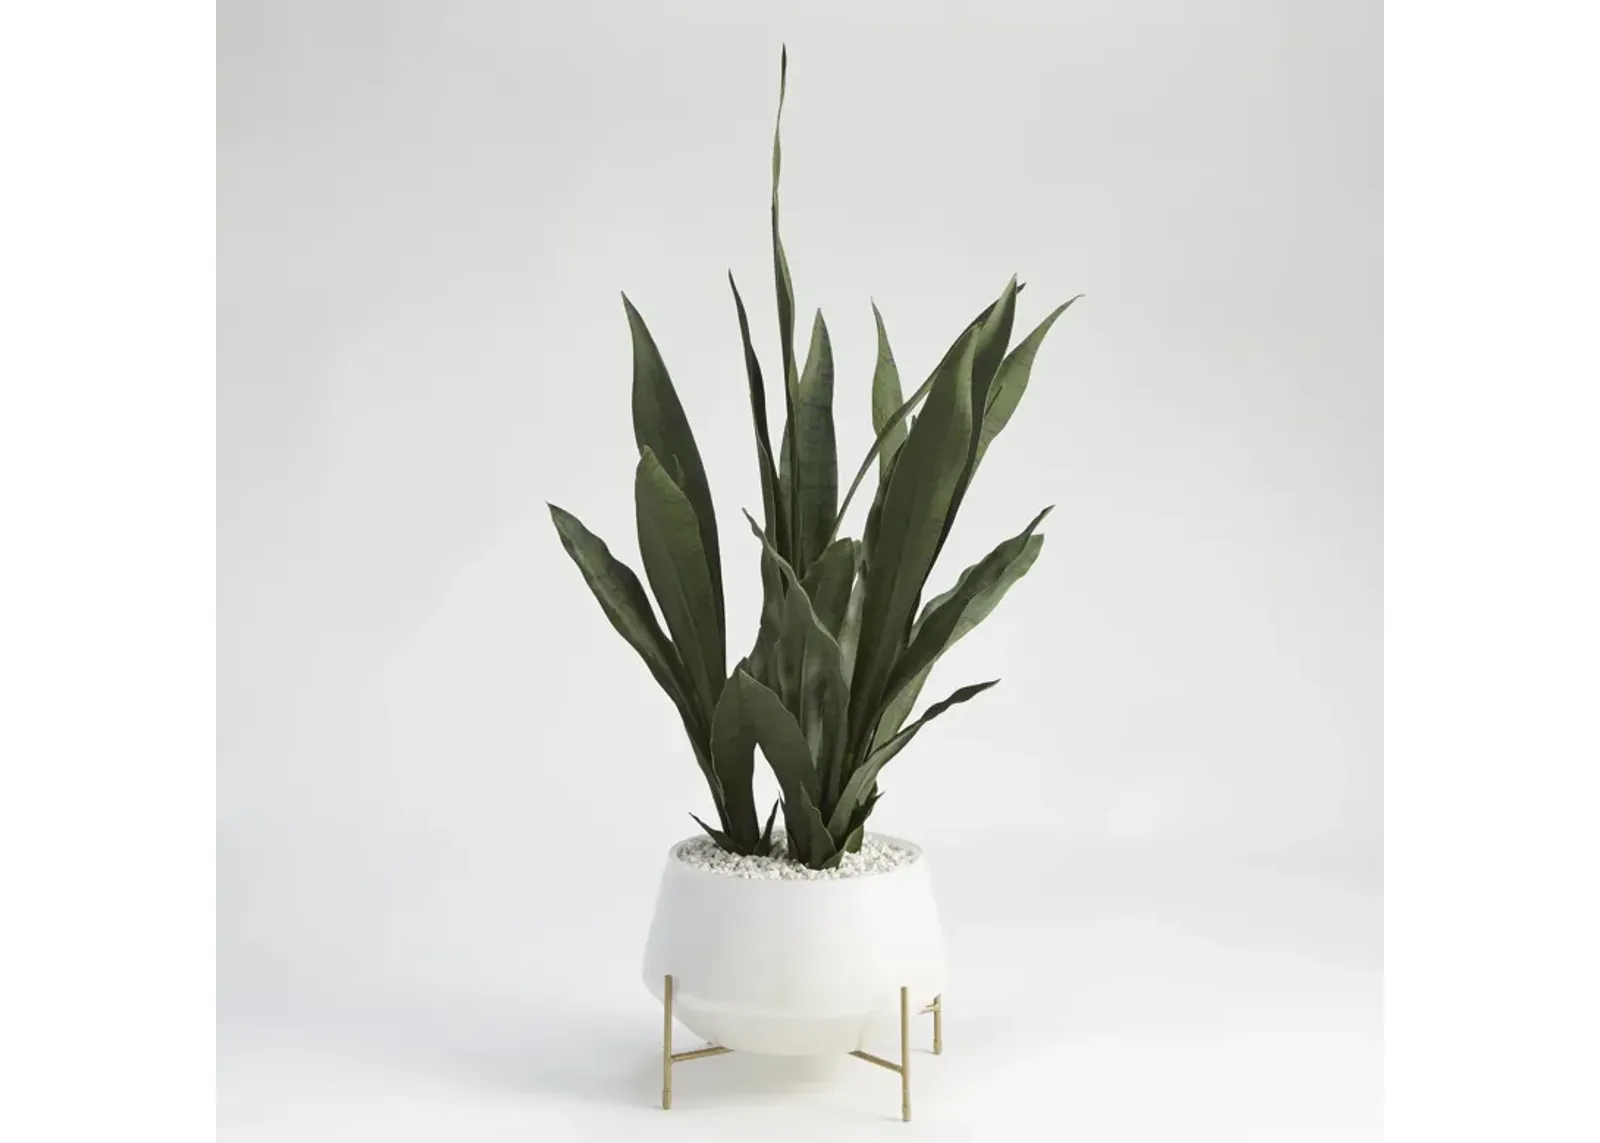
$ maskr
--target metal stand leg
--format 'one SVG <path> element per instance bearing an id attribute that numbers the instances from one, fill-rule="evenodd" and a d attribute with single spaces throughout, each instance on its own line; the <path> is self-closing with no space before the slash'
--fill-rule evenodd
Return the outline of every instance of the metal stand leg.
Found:
<path id="1" fill-rule="evenodd" d="M 900 1060 L 898 1064 L 862 1050 L 851 1051 L 850 1055 L 899 1074 L 901 1078 L 902 1106 L 902 1119 L 909 1122 L 911 1118 L 910 1077 L 911 1069 L 909 987 L 902 986 L 900 990 Z"/>
<path id="2" fill-rule="evenodd" d="M 909 1003 L 907 986 L 902 986 L 900 990 L 900 1038 L 901 1060 L 900 1068 L 902 1095 L 902 1120 L 909 1122 L 911 1118 L 910 1074 Z"/>
<path id="3" fill-rule="evenodd" d="M 933 1054 L 942 1054 L 943 1043 L 942 1025 L 942 995 L 936 996 L 929 1008 L 933 1015 Z"/>
<path id="4" fill-rule="evenodd" d="M 662 1100 L 662 1109 L 666 1110 L 671 1108 L 672 1052 L 672 1034 L 673 978 L 669 973 L 664 980 L 664 1004 Z"/>
<path id="5" fill-rule="evenodd" d="M 672 1019 L 674 988 L 674 978 L 669 973 L 664 981 L 663 1073 L 662 1106 L 664 1110 L 671 1108 L 671 1096 L 672 1068 L 673 1064 L 729 1053 L 731 1049 L 716 1046 L 712 1046 L 681 1053 L 672 1053 Z"/>

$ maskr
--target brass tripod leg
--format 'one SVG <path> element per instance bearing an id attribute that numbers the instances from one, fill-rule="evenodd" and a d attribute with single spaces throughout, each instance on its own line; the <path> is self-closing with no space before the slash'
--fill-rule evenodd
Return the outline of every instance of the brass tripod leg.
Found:
<path id="1" fill-rule="evenodd" d="M 942 1054 L 943 1041 L 942 1030 L 942 994 L 935 997 L 931 1007 L 932 1008 L 934 1029 L 933 1034 L 933 1054 Z"/>
<path id="2" fill-rule="evenodd" d="M 662 1073 L 662 1108 L 666 1110 L 671 1108 L 672 1052 L 672 1038 L 673 978 L 671 974 L 666 974 L 664 984 L 664 1013 Z"/>
<path id="3" fill-rule="evenodd" d="M 673 1053 L 672 1048 L 672 1032 L 674 989 L 674 978 L 670 973 L 664 977 L 663 1010 L 662 1108 L 670 1110 L 672 1094 L 672 1068 L 675 1063 L 691 1061 L 729 1053 L 731 1049 L 713 1045 L 681 1053 Z"/>
<path id="4" fill-rule="evenodd" d="M 910 1053 L 909 990 L 905 985 L 900 988 L 900 1045 L 901 1057 L 900 1070 L 902 1094 L 902 1120 L 909 1122 L 911 1118 L 910 1073 L 911 1051 Z"/>

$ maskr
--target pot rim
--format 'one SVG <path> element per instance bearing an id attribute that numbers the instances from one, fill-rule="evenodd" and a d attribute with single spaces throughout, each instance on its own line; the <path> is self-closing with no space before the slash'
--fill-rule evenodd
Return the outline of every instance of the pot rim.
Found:
<path id="1" fill-rule="evenodd" d="M 712 879 L 725 883 L 747 883 L 753 885 L 805 887 L 848 885 L 904 873 L 922 868 L 925 863 L 925 852 L 920 845 L 897 836 L 879 832 L 874 832 L 867 835 L 911 851 L 912 859 L 892 869 L 876 872 L 866 872 L 847 877 L 782 878 L 739 877 L 721 871 L 690 865 L 679 852 L 686 844 L 706 839 L 704 834 L 691 835 L 675 842 L 668 848 L 668 863 L 691 875 Z"/>

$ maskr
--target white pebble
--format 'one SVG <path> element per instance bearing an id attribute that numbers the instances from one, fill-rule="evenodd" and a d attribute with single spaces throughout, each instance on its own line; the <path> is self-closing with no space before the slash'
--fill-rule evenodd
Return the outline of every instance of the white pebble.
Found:
<path id="1" fill-rule="evenodd" d="M 785 837 L 779 834 L 774 837 L 774 855 L 769 857 L 741 856 L 724 851 L 708 838 L 695 838 L 680 844 L 676 850 L 677 857 L 694 868 L 746 879 L 809 880 L 846 878 L 888 872 L 917 859 L 918 851 L 874 835 L 867 834 L 858 853 L 845 854 L 836 868 L 824 870 L 812 869 L 787 857 Z"/>

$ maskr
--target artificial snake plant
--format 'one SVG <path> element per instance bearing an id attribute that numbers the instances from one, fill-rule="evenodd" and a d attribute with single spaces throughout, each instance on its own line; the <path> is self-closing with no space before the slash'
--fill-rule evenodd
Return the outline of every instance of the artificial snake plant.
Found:
<path id="1" fill-rule="evenodd" d="M 879 797 L 878 774 L 932 719 L 994 685 L 992 681 L 964 686 L 910 718 L 938 657 L 984 618 L 1040 555 L 1044 510 L 925 604 L 922 596 L 965 494 L 989 447 L 1017 409 L 1042 341 L 1070 301 L 1054 309 L 1026 338 L 1011 346 L 1018 293 L 1016 278 L 964 329 L 926 380 L 905 399 L 882 317 L 874 304 L 878 349 L 870 397 L 875 440 L 841 499 L 833 416 L 834 364 L 827 326 L 817 313 L 803 366 L 796 357 L 794 291 L 779 231 L 780 131 L 787 65 L 784 53 L 773 147 L 771 229 L 785 419 L 776 450 L 769 428 L 766 386 L 743 299 L 729 277 L 743 350 L 754 430 L 763 518 L 746 518 L 756 538 L 764 601 L 751 651 L 729 668 L 718 526 L 699 449 L 661 355 L 638 310 L 624 298 L 633 347 L 632 414 L 639 455 L 635 484 L 638 541 L 648 587 L 573 515 L 550 506 L 560 538 L 612 625 L 634 648 L 676 707 L 712 796 L 717 825 L 695 818 L 720 847 L 741 854 L 768 854 L 780 804 L 789 856 L 815 868 L 829 867 L 860 846 L 866 823 Z M 761 824 L 753 795 L 754 756 L 758 747 L 776 777 L 781 797 Z M 877 485 L 860 540 L 839 534 L 850 502 L 875 466 Z"/>

